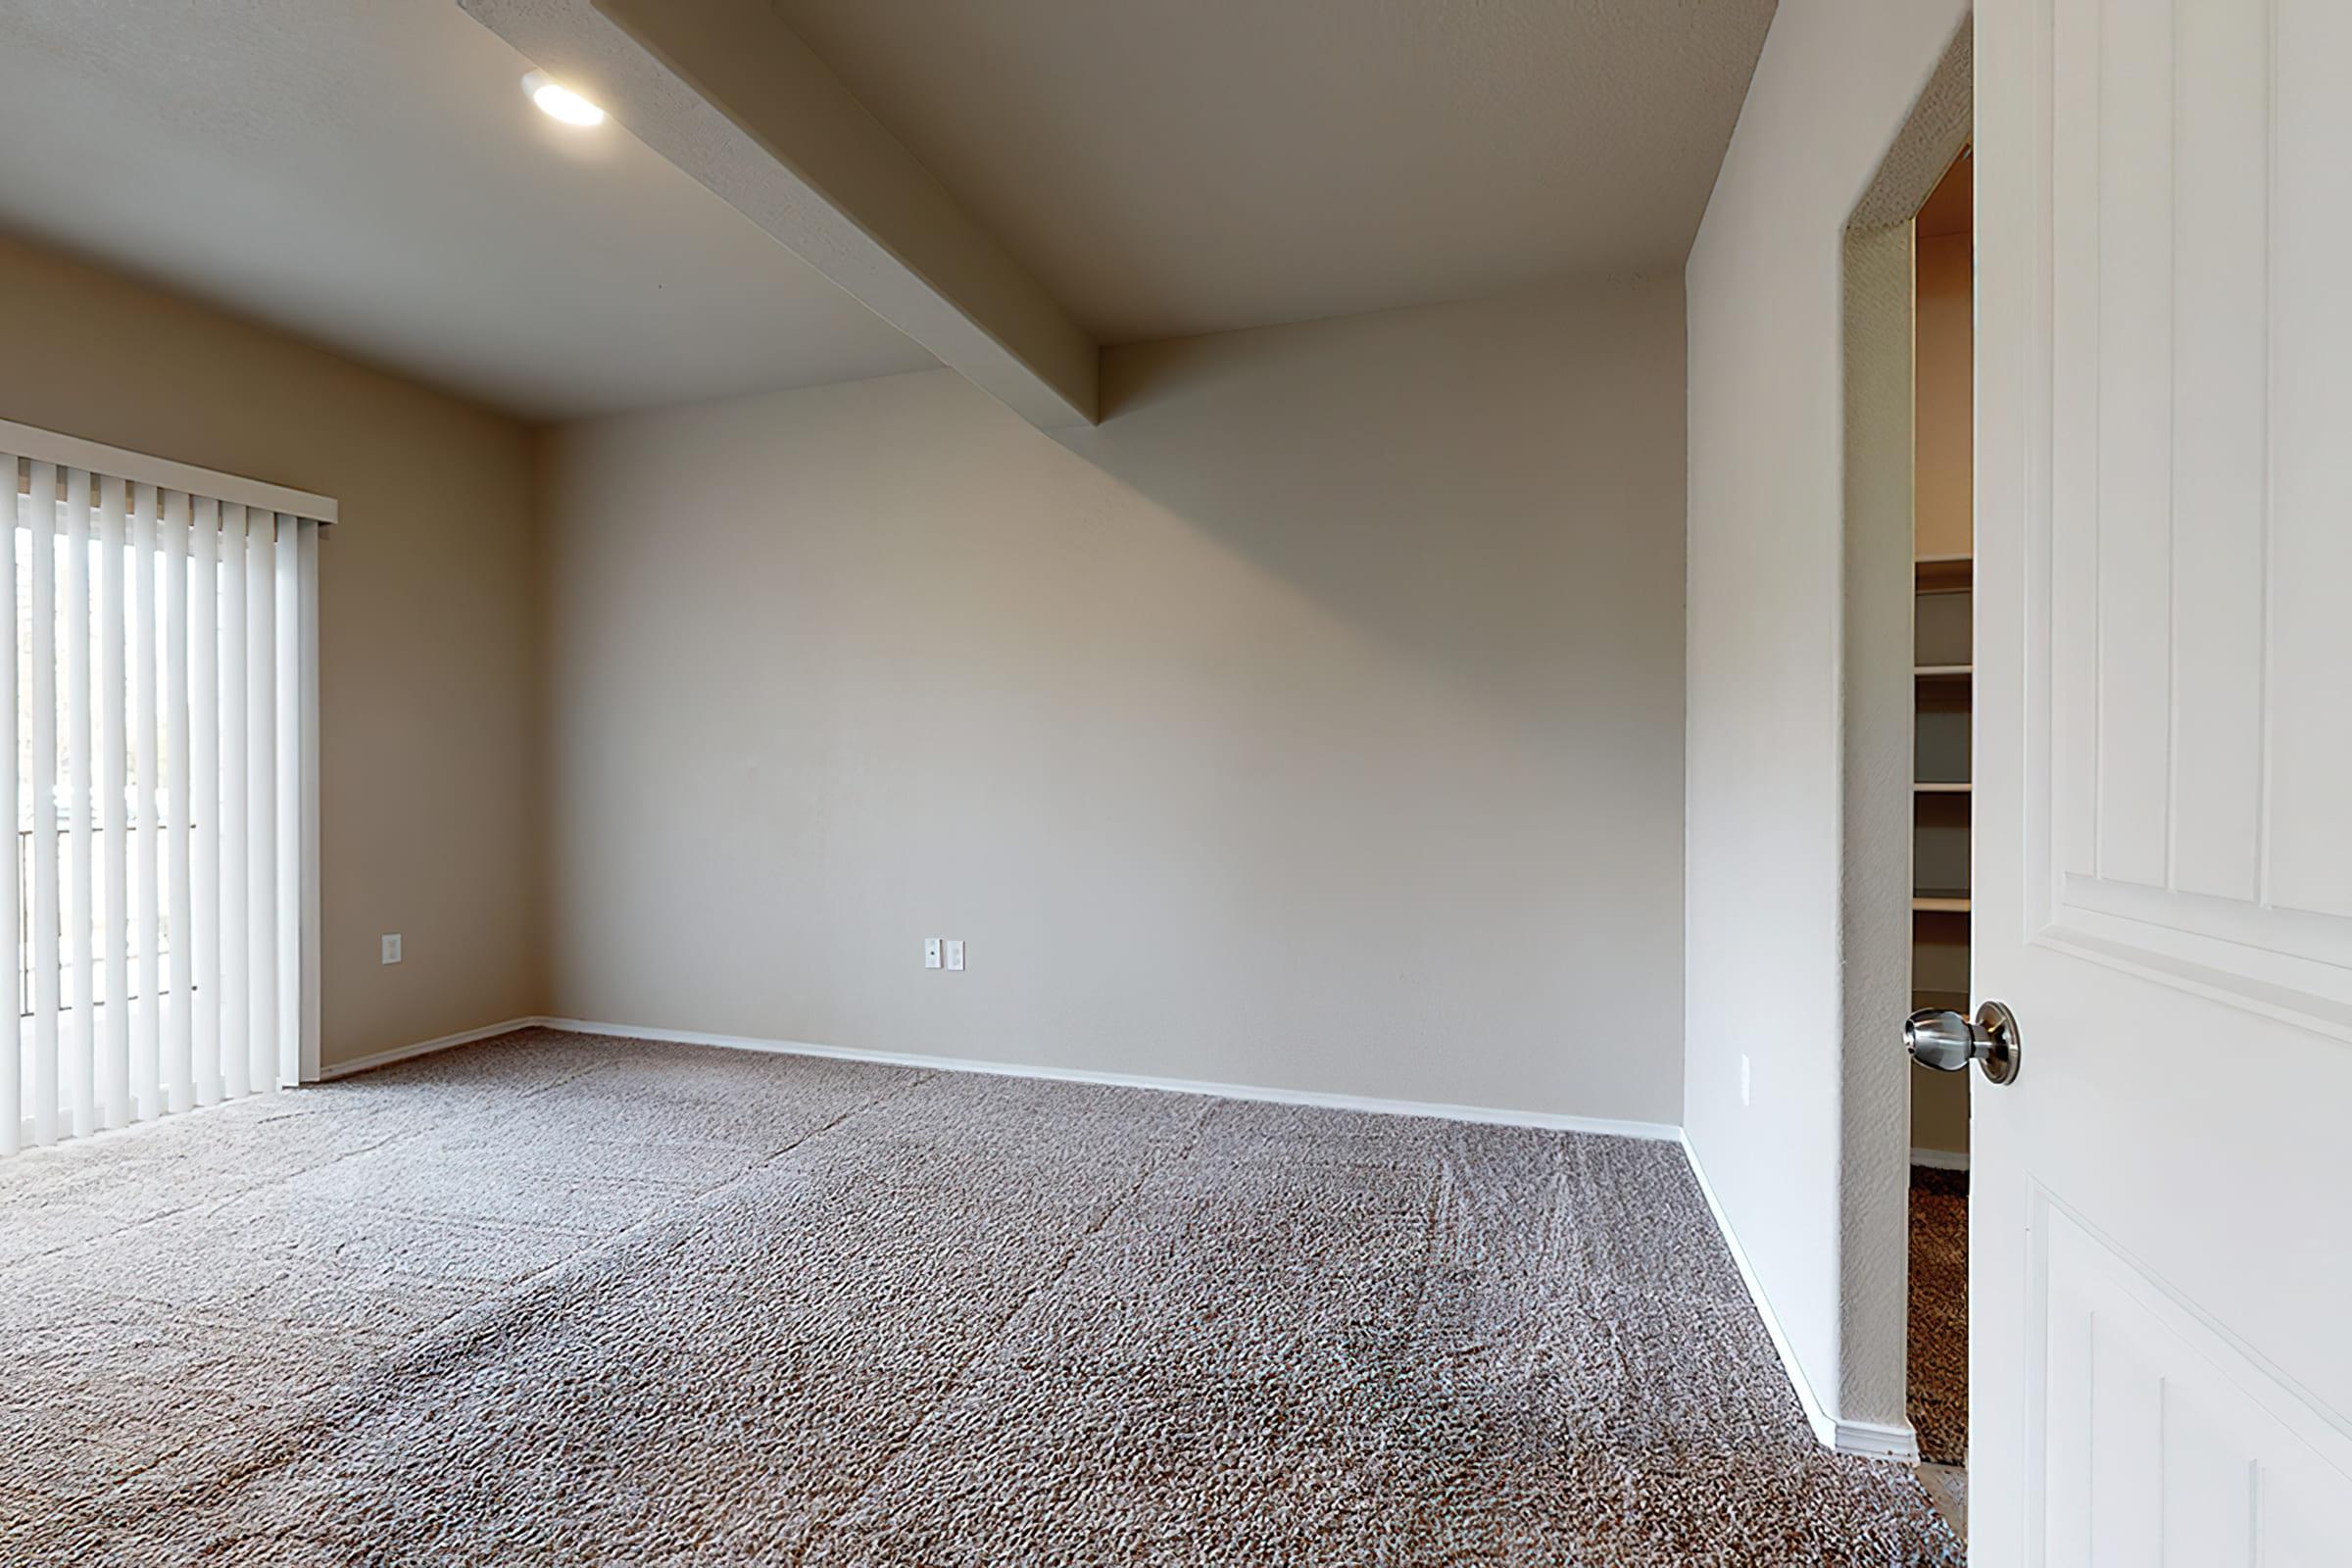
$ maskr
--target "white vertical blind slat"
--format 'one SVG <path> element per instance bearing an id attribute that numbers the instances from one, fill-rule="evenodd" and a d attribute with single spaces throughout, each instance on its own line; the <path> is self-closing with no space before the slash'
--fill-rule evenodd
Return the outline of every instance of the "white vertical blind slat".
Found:
<path id="1" fill-rule="evenodd" d="M 19 655 L 16 631 L 19 600 L 18 538 L 23 526 L 19 460 L 15 454 L 0 454 L 0 515 L 9 523 L 5 548 L 0 550 L 0 602 L 6 603 L 11 629 L 5 655 L 0 657 L 0 817 L 7 829 L 7 873 L 0 891 L 0 954 L 5 954 L 9 972 L 5 985 L 8 1041 L 0 1049 L 0 1154 L 17 1153 L 23 1142 L 24 1032 L 20 992 L 23 956 L 20 905 L 24 892 L 20 844 Z"/>
<path id="2" fill-rule="evenodd" d="M 56 643 L 56 575 L 57 471 L 54 464 L 36 463 L 30 466 L 27 483 L 28 561 L 31 576 L 28 598 L 32 738 L 28 787 L 31 792 L 30 851 L 32 895 L 28 903 L 30 941 L 32 1139 L 38 1145 L 56 1141 L 59 1117 L 59 890 L 56 799 L 58 771 L 58 710 Z"/>
<path id="3" fill-rule="evenodd" d="M 0 814 L 19 826 L 11 886 L 0 890 L 0 952 L 16 955 L 21 1017 L 16 1042 L 0 1052 L 0 1154 L 316 1076 L 318 1043 L 317 522 L 70 466 L 79 458 L 60 450 L 50 462 L 0 455 L 12 547 L 0 562 L 19 630 L 18 655 L 0 665 Z"/>
<path id="4" fill-rule="evenodd" d="M 130 570 L 130 612 L 127 617 L 126 649 L 131 690 L 129 732 L 132 788 L 129 838 L 132 854 L 131 949 L 135 958 L 131 1018 L 133 1073 L 142 1120 L 164 1114 L 168 1104 L 161 1050 L 159 815 L 160 758 L 157 692 L 159 677 L 157 537 L 158 493 L 152 485 L 132 485 Z"/>
<path id="5" fill-rule="evenodd" d="M 190 714 L 188 751 L 195 779 L 205 781 L 196 792 L 189 903 L 185 962 L 194 990 L 180 992 L 177 1004 L 192 1015 L 192 1038 L 203 1060 L 219 1062 L 220 1044 L 220 924 L 221 863 L 219 703 L 219 536 L 217 526 L 197 530 L 189 543 L 189 590 L 184 596 L 192 618 L 188 635 Z"/>
<path id="6" fill-rule="evenodd" d="M 301 693 L 300 539 L 305 527 L 293 514 L 279 513 L 271 575 L 275 618 L 275 661 L 276 862 L 276 1078 L 282 1086 L 301 1082 L 303 917 L 302 903 L 302 839 Z"/>
<path id="7" fill-rule="evenodd" d="M 251 1084 L 257 1091 L 274 1086 L 278 1056 L 277 1020 L 276 726 L 275 574 L 274 519 L 272 514 L 256 509 L 248 513 L 247 637 L 244 664 L 247 680 L 248 776 L 249 964 Z"/>
<path id="8" fill-rule="evenodd" d="M 105 1126 L 122 1128 L 133 1118 L 137 1093 L 129 1061 L 127 918 L 128 851 L 125 801 L 125 754 L 126 750 L 124 564 L 126 509 L 124 480 L 102 477 L 98 517 L 99 612 L 95 642 L 99 671 L 95 708 L 97 825 L 102 867 L 99 896 L 93 908 L 103 916 L 98 950 L 100 996 L 97 1013 Z"/>
<path id="9" fill-rule="evenodd" d="M 63 1023 L 72 1068 L 66 1080 L 73 1134 L 83 1137 L 98 1127 L 99 1083 L 92 956 L 93 834 L 91 830 L 92 734 L 89 592 L 91 482 L 86 469 L 67 469 L 67 502 L 62 535 L 61 616 L 64 691 L 61 743 L 67 850 L 66 878 L 58 908 L 65 927 L 66 1006 L 71 1015 Z"/>
<path id="10" fill-rule="evenodd" d="M 318 743 L 319 707 L 318 584 L 319 526 L 306 519 L 298 529 L 296 595 L 300 620 L 298 718 L 302 743 L 299 749 L 300 808 L 296 840 L 300 858 L 301 917 L 298 934 L 300 978 L 299 1077 L 308 1082 L 320 1070 L 322 951 L 319 862 L 320 778 Z"/>
<path id="11" fill-rule="evenodd" d="M 198 977 L 191 972 L 185 939 L 190 919 L 190 823 L 191 819 L 190 705 L 188 643 L 188 562 L 191 532 L 209 529 L 219 507 L 214 501 L 173 492 L 158 550 L 163 580 L 164 672 L 161 693 L 165 785 L 160 808 L 164 819 L 165 936 L 168 955 L 161 991 L 166 1054 L 174 1069 L 173 1109 L 182 1108 L 182 1085 L 195 1103 L 210 1104 L 221 1098 L 218 1063 L 194 1054 L 188 999 Z"/>
<path id="12" fill-rule="evenodd" d="M 231 1096 L 244 1094 L 251 1057 L 250 879 L 247 871 L 249 813 L 247 807 L 250 760 L 247 714 L 248 688 L 244 670 L 247 638 L 246 509 L 226 506 L 220 515 L 220 988 L 221 995 L 221 1056 Z"/>

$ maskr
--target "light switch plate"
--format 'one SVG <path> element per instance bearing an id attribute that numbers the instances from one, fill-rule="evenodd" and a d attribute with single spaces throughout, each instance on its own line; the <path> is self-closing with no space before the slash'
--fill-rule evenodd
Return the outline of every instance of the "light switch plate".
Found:
<path id="1" fill-rule="evenodd" d="M 942 943 L 940 938 L 928 938 L 925 943 L 924 966 L 928 969 L 936 970 L 942 968 Z"/>
<path id="2" fill-rule="evenodd" d="M 962 971 L 965 967 L 965 945 L 962 939 L 948 939 L 945 943 L 946 968 L 951 971 Z"/>
<path id="3" fill-rule="evenodd" d="M 381 939 L 381 964 L 392 965 L 402 962 L 402 937 L 399 933 L 384 934 Z"/>

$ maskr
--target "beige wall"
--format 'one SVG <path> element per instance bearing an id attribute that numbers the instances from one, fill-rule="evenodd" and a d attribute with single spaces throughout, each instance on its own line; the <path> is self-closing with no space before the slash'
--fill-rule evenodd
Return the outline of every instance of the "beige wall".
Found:
<path id="1" fill-rule="evenodd" d="M 600 421 L 551 432 L 541 450 L 550 628 L 553 1006 L 559 1015 L 851 1047 L 1671 1123 L 1681 1104 L 1682 293 L 1672 281 L 1418 310 L 1113 351 L 1104 362 L 1105 423 L 1056 442 L 944 370 Z M 926 973 L 922 938 L 966 939 L 967 973 Z"/>
<path id="2" fill-rule="evenodd" d="M 0 240 L 0 417 L 336 497 L 343 521 L 324 541 L 320 562 L 322 1055 L 329 1064 L 540 1009 L 545 972 L 536 900 L 539 863 L 529 443 L 521 425 L 372 371 L 257 326 L 16 242 Z M 379 966 L 378 934 L 403 933 L 405 963 Z"/>
<path id="3" fill-rule="evenodd" d="M 1922 557 L 1970 555 L 1973 545 L 1973 330 L 1972 235 L 1964 234 L 1922 236 L 1917 245 L 1915 526 L 1917 553 Z"/>
<path id="4" fill-rule="evenodd" d="M 1842 243 L 1844 227 L 1967 12 L 1964 0 L 1782 0 L 1687 270 L 1690 352 L 1686 1131 L 1806 1381 L 1832 1418 L 1901 1421 L 1901 1336 L 1868 1325 L 1891 1355 L 1854 1355 L 1856 1331 L 1841 1310 L 1859 1267 L 1901 1278 L 1899 1228 L 1891 1251 L 1845 1233 L 1846 1126 L 1846 1104 L 1842 866 L 1845 574 Z M 1855 1181 L 1900 1180 L 1896 1165 L 1852 1172 Z M 1899 1051 L 1899 1004 L 1885 1021 L 1886 1052 Z"/>

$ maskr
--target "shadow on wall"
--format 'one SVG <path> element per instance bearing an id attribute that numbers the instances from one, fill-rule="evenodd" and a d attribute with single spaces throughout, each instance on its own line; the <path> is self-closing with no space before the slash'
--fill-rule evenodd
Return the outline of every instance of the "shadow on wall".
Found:
<path id="1" fill-rule="evenodd" d="M 1498 692 L 1513 712 L 1528 695 L 1547 692 L 1623 744 L 1642 745 L 1669 727 L 1679 756 L 1682 622 L 1682 288 L 1673 281 L 1569 290 L 1109 349 L 1103 357 L 1102 424 L 1054 432 L 1063 445 L 1418 667 L 1444 673 L 1465 697 Z"/>
<path id="2" fill-rule="evenodd" d="M 1575 290 L 1112 351 L 1107 420 L 1050 441 L 952 372 L 935 371 L 593 422 L 549 437 L 551 773 L 560 780 L 557 1005 L 564 1014 L 843 1046 L 1670 1123 L 1680 1099 L 1682 645 L 1682 307 L 1672 283 Z M 971 939 L 971 970 L 943 981 L 907 964 L 926 934 Z"/>
<path id="3" fill-rule="evenodd" d="M 1214 653 L 1225 702 L 1279 688 L 1285 705 L 1258 727 L 1243 774 L 1295 755 L 1328 790 L 1350 787 L 1332 760 L 1346 757 L 1364 779 L 1392 779 L 1387 840 L 1372 857 L 1334 841 L 1331 859 L 1383 868 L 1352 892 L 1369 901 L 1394 900 L 1402 871 L 1443 906 L 1495 855 L 1495 822 L 1447 820 L 1468 801 L 1552 837 L 1520 848 L 1537 857 L 1572 847 L 1546 813 L 1580 803 L 1620 849 L 1574 845 L 1561 902 L 1584 911 L 1612 897 L 1644 936 L 1674 919 L 1682 868 L 1642 855 L 1679 842 L 1683 706 L 1683 300 L 1679 279 L 1653 283 L 1574 288 L 1110 349 L 1104 353 L 1102 424 L 1054 432 L 1061 444 L 1245 566 L 1246 596 L 1278 584 L 1312 613 L 1241 612 L 1194 648 Z M 1280 839 L 1362 830 L 1362 818 L 1314 811 L 1268 823 Z M 1491 877 L 1492 907 L 1535 912 L 1514 872 Z M 1220 594 L 1193 597 L 1190 613 L 1228 614 Z M 1631 973 L 1652 973 L 1649 954 L 1626 953 Z"/>

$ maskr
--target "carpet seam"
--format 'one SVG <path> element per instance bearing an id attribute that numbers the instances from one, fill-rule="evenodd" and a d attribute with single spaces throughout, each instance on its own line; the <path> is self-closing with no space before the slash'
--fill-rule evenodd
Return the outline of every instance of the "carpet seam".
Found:
<path id="1" fill-rule="evenodd" d="M 638 1222 L 517 1280 L 504 1291 L 439 1321 L 418 1339 L 427 1339 L 460 1317 L 498 1304 L 526 1292 L 566 1268 L 604 1254 L 625 1242 L 677 1221 L 679 1213 L 663 1213 Z M 871 1110 L 901 1092 L 916 1088 L 928 1080 L 928 1076 L 891 1087 L 806 1133 L 724 1181 L 696 1192 L 679 1212 L 691 1212 L 792 1154 L 853 1118 Z"/>
<path id="2" fill-rule="evenodd" d="M 392 1148 L 408 1140 L 428 1137 L 429 1131 L 398 1133 L 316 1164 L 205 1200 L 190 1201 L 124 1227 L 116 1237 L 176 1216 L 219 1211 L 230 1203 L 358 1157 Z M 192 1449 L 200 1440 L 194 1434 L 179 1444 L 154 1453 L 145 1464 L 116 1479 L 90 1498 L 94 1507 L 105 1507 L 123 1490 Z M 25 1263 L 70 1256 L 76 1249 L 69 1246 L 33 1255 L 0 1271 L 1 1276 Z M 335 1386 L 331 1384 L 303 1396 L 296 1402 L 297 1413 Z M 116 1238 L 102 1238 L 83 1245 L 94 1249 Z M 423 1333 L 437 1332 L 438 1322 Z M 232 1101 L 218 1102 L 222 1105 L 240 1103 Z M 215 1108 L 199 1105 L 198 1111 Z"/>
<path id="3" fill-rule="evenodd" d="M 390 1149 L 406 1141 L 429 1138 L 433 1130 L 429 1128 L 393 1133 L 378 1141 L 348 1150 L 324 1161 L 262 1181 L 176 1205 L 122 1227 L 115 1236 L 180 1215 L 213 1211 L 226 1204 L 316 1172 L 324 1171 L 361 1156 Z M 261 1095 L 224 1099 L 166 1117 L 152 1118 L 110 1131 L 130 1132 L 177 1122 L 180 1117 L 223 1110 L 259 1102 L 264 1106 L 322 1086 L 302 1084 L 270 1090 Z M 592 1060 L 568 1072 L 520 1090 L 519 1099 L 537 1099 L 604 1065 Z M 79 1247 L 97 1245 L 86 1241 L 28 1254 L 0 1266 L 0 1278 L 27 1265 L 72 1254 Z M 510 1043 L 529 1029 L 515 1029 L 473 1043 L 482 1045 Z M 275 1116 L 256 1110 L 258 1120 L 284 1119 L 302 1112 L 279 1111 Z M 78 1140 L 55 1147 L 74 1148 Z M 386 1069 L 402 1066 L 402 1062 L 386 1063 Z"/>
<path id="4" fill-rule="evenodd" d="M 1825 1452 L 1782 1414 L 1778 1368 L 1715 1279 L 1727 1261 L 1698 1178 L 1677 1159 L 1584 1132 L 1399 1124 L 1319 1107 L 1197 1100 L 1191 1108 L 1057 1085 L 1003 1092 L 930 1062 L 835 1072 L 814 1061 L 762 1068 L 631 1050 L 534 1080 L 536 1034 L 496 1037 L 374 1100 L 361 1093 L 220 1121 L 229 1140 L 208 1154 L 159 1137 L 123 1146 L 127 1180 L 91 1183 L 81 1162 L 52 1162 L 22 1194 L 56 1212 L 42 1242 L 111 1221 L 120 1259 L 60 1248 L 0 1278 L 46 1287 L 16 1314 L 40 1340 L 10 1438 L 28 1443 L 1 1508 L 0 1558 L 90 1568 L 334 1562 L 381 1567 L 545 1561 L 997 1568 L 1017 1564 L 1491 1564 L 1962 1563 L 1919 1475 Z"/>
<path id="5" fill-rule="evenodd" d="M 177 1216 L 214 1211 L 229 1203 L 313 1173 L 326 1170 L 352 1159 L 392 1147 L 407 1139 L 428 1136 L 421 1132 L 403 1132 L 390 1135 L 379 1142 L 353 1149 L 315 1165 L 177 1204 L 122 1226 L 106 1236 L 30 1253 L 0 1266 L 0 1279 L 27 1266 L 66 1258 L 85 1248 L 97 1248 L 118 1237 Z M 138 1127 L 155 1126 L 159 1122 L 145 1122 L 116 1131 L 135 1131 Z M 243 1102 L 221 1102 L 220 1105 L 239 1104 Z M 200 1112 L 216 1106 L 195 1107 Z"/>
<path id="6" fill-rule="evenodd" d="M 367 1362 L 358 1375 L 331 1382 L 299 1397 L 280 1431 L 300 1423 L 315 1406 L 371 1373 L 376 1373 L 440 1338 L 463 1319 L 485 1317 L 565 1269 L 605 1253 L 642 1232 L 650 1234 L 677 1217 L 665 1214 L 642 1221 L 520 1279 L 507 1289 L 436 1321 L 433 1325 L 397 1343 L 386 1356 Z M 925 1073 L 906 1082 L 893 1086 L 808 1132 L 727 1181 L 698 1193 L 685 1208 L 690 1211 L 857 1116 L 939 1075 Z M 157 1455 L 150 1463 L 117 1479 L 92 1499 L 95 1511 L 115 1503 L 124 1491 L 194 1446 L 194 1439 L 166 1453 Z M 289 1462 L 280 1455 L 244 1468 L 227 1467 L 243 1482 Z M 394 1138 L 378 1148 L 402 1141 Z"/>
<path id="7" fill-rule="evenodd" d="M 951 1401 L 969 1370 L 1002 1343 L 1004 1334 L 1036 1298 L 1062 1283 L 1079 1255 L 1157 1174 L 1190 1160 L 1210 1119 L 1225 1102 L 1211 1098 L 1196 1120 L 1182 1150 L 1164 1160 L 1145 1165 L 1132 1184 L 1106 1206 L 1092 1225 L 1074 1239 L 1054 1267 L 1038 1279 L 973 1348 L 945 1382 L 938 1396 L 908 1426 L 901 1441 L 880 1458 L 858 1489 L 831 1516 L 814 1526 L 792 1560 L 791 1568 L 804 1568 L 808 1552 L 827 1542 L 841 1522 L 850 1516 L 872 1488 Z"/>

